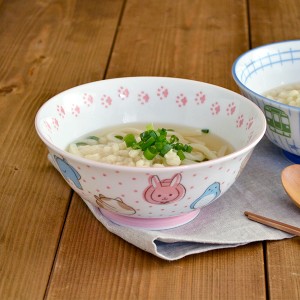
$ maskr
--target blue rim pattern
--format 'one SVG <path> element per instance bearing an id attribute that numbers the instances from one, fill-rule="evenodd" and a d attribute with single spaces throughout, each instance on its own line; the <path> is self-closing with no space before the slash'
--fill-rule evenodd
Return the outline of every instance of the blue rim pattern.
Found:
<path id="1" fill-rule="evenodd" d="M 273 66 L 274 65 L 279 64 L 283 65 L 284 63 L 291 62 L 292 64 L 296 61 L 300 61 L 300 50 L 294 50 L 290 47 L 289 51 L 283 51 L 281 53 L 278 49 L 278 53 L 271 54 L 267 53 L 269 54 L 260 58 L 256 60 L 252 60 L 252 58 L 250 64 L 246 64 L 241 74 L 240 79 L 244 84 L 246 84 L 248 80 L 252 75 L 253 73 L 257 73 L 258 70 Z"/>

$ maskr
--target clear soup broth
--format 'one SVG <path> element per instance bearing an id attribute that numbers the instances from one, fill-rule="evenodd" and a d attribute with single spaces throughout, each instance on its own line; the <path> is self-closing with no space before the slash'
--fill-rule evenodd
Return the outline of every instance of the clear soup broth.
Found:
<path id="1" fill-rule="evenodd" d="M 210 132 L 209 128 L 197 128 L 167 124 L 157 124 L 151 125 L 136 123 L 116 126 L 95 131 L 84 136 L 71 143 L 67 148 L 67 151 L 75 155 L 91 160 L 117 165 L 141 167 L 165 167 L 194 164 L 228 155 L 234 151 L 234 147 L 222 138 Z"/>

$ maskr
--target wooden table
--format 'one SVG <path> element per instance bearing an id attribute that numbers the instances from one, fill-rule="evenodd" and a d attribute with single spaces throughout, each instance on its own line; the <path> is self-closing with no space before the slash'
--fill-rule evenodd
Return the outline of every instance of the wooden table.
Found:
<path id="1" fill-rule="evenodd" d="M 212 251 L 202 254 L 189 256 L 174 262 L 164 261 L 135 247 L 107 231 L 93 216 L 77 195 L 73 193 L 58 173 L 46 159 L 47 151 L 35 132 L 34 120 L 37 110 L 47 99 L 64 90 L 77 85 L 106 78 L 146 75 L 179 77 L 208 82 L 233 90 L 238 90 L 231 76 L 231 66 L 236 57 L 250 48 L 276 41 L 300 38 L 300 0 L 177 0 L 85 0 L 0 0 L 0 143 L 0 299 L 261 299 L 300 299 L 300 238 L 269 242 L 259 242 L 232 249 Z"/>

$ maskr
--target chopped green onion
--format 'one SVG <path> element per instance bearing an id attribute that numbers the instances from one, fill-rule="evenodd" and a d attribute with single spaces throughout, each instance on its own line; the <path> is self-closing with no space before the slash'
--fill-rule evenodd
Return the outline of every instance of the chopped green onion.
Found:
<path id="1" fill-rule="evenodd" d="M 163 142 L 157 141 L 155 144 L 155 146 L 159 153 L 160 150 L 161 152 L 161 150 L 165 144 Z"/>
<path id="2" fill-rule="evenodd" d="M 147 149 L 149 147 L 155 143 L 155 138 L 151 136 L 145 141 L 144 141 L 140 144 L 141 148 L 143 151 Z"/>
<path id="3" fill-rule="evenodd" d="M 152 131 L 149 131 L 149 136 L 153 137 L 155 140 L 157 137 L 157 135 L 155 131 L 154 130 L 150 130 Z"/>
<path id="4" fill-rule="evenodd" d="M 165 142 L 166 140 L 166 136 L 162 135 L 159 135 L 157 139 L 157 140 L 161 142 Z"/>
<path id="5" fill-rule="evenodd" d="M 154 130 L 154 127 L 152 123 L 146 125 L 146 129 L 147 131 L 150 130 Z"/>
<path id="6" fill-rule="evenodd" d="M 114 137 L 120 140 L 123 140 L 123 136 L 120 135 L 117 135 Z"/>
<path id="7" fill-rule="evenodd" d="M 134 144 L 130 147 L 135 150 L 141 149 L 140 145 L 137 143 Z"/>
<path id="8" fill-rule="evenodd" d="M 167 130 L 164 128 L 160 128 L 162 129 L 158 129 L 157 132 L 158 132 L 160 137 L 166 137 L 167 135 Z"/>
<path id="9" fill-rule="evenodd" d="M 130 147 L 136 143 L 136 140 L 134 134 L 128 134 L 124 137 L 124 141 L 125 141 L 127 147 Z"/>
<path id="10" fill-rule="evenodd" d="M 155 130 L 152 123 L 146 126 L 146 130 L 140 134 L 140 141 L 138 142 L 133 134 L 128 134 L 124 137 L 120 136 L 114 136 L 117 138 L 124 141 L 126 144 L 126 146 L 136 150 L 139 149 L 143 151 L 143 154 L 146 159 L 151 160 L 157 155 L 164 157 L 166 153 L 167 153 L 172 149 L 175 151 L 181 160 L 185 159 L 184 151 L 190 153 L 192 150 L 192 146 L 185 144 L 179 142 L 179 138 L 175 135 L 172 135 L 168 141 L 167 137 L 168 131 L 173 131 L 172 129 L 168 129 L 163 128 Z"/>
<path id="11" fill-rule="evenodd" d="M 157 135 L 155 131 L 153 130 L 147 130 L 149 131 L 142 132 L 140 135 L 141 140 L 144 141 L 148 140 L 151 136 L 152 137 L 155 139 L 157 138 Z"/>
<path id="12" fill-rule="evenodd" d="M 185 144 L 183 148 L 183 151 L 189 153 L 191 153 L 193 148 L 192 147 L 192 146 Z"/>
<path id="13" fill-rule="evenodd" d="M 148 138 L 149 134 L 148 131 L 145 131 L 140 134 L 141 141 L 142 141 Z"/>
<path id="14" fill-rule="evenodd" d="M 165 144 L 161 151 L 160 152 L 161 156 L 163 156 L 167 153 L 172 149 L 172 146 L 169 144 Z"/>
<path id="15" fill-rule="evenodd" d="M 157 152 L 155 148 L 153 147 L 149 147 L 151 148 L 147 148 L 143 153 L 144 157 L 148 160 L 152 160 L 157 154 Z"/>
<path id="16" fill-rule="evenodd" d="M 204 133 L 209 133 L 209 129 L 202 129 L 201 131 Z"/>
<path id="17" fill-rule="evenodd" d="M 177 143 L 175 144 L 174 144 L 173 148 L 176 150 L 182 150 L 184 146 L 182 143 Z"/>
<path id="18" fill-rule="evenodd" d="M 179 155 L 180 160 L 184 160 L 185 158 L 184 152 L 182 150 L 178 150 L 177 153 L 178 157 Z"/>
<path id="19" fill-rule="evenodd" d="M 77 146 L 81 146 L 88 145 L 87 143 L 83 142 L 77 142 L 76 144 Z"/>
<path id="20" fill-rule="evenodd" d="M 90 136 L 86 139 L 91 139 L 97 141 L 99 141 L 99 137 L 95 136 Z"/>
<path id="21" fill-rule="evenodd" d="M 170 143 L 174 143 L 179 141 L 179 138 L 175 135 L 171 135 L 170 139 Z"/>

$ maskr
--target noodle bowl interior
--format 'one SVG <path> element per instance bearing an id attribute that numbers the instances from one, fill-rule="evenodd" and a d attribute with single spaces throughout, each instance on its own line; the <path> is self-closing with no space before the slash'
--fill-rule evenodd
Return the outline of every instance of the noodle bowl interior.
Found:
<path id="1" fill-rule="evenodd" d="M 70 144 L 66 150 L 74 155 L 91 160 L 117 165 L 143 167 L 165 167 L 194 164 L 209 160 L 215 159 L 232 153 L 234 149 L 229 143 L 222 138 L 212 133 L 206 128 L 202 129 L 168 124 L 151 125 L 134 123 L 120 126 L 107 128 L 96 131 L 78 139 Z"/>

